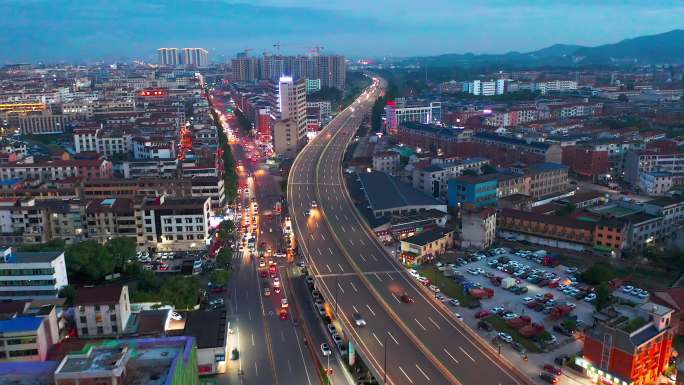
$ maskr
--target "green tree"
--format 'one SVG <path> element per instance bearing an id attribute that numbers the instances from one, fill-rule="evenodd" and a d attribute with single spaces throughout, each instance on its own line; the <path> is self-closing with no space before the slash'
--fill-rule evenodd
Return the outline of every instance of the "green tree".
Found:
<path id="1" fill-rule="evenodd" d="M 191 309 L 197 304 L 200 285 L 198 280 L 194 277 L 186 277 L 174 276 L 166 279 L 163 283 L 160 289 L 160 294 L 161 300 L 164 305 L 171 305 L 179 309 Z"/>
<path id="2" fill-rule="evenodd" d="M 478 175 L 477 172 L 471 169 L 467 169 L 463 171 L 462 175 L 465 176 L 476 176 Z"/>
<path id="3" fill-rule="evenodd" d="M 222 248 L 220 252 L 217 255 L 216 262 L 219 267 L 226 267 L 230 265 L 231 264 L 232 254 L 232 250 L 228 247 L 227 246 Z"/>
<path id="4" fill-rule="evenodd" d="M 225 220 L 221 222 L 221 223 L 218 230 L 219 239 L 222 240 L 228 240 L 232 238 L 234 234 L 235 229 L 235 225 L 233 221 L 227 220 Z"/>
<path id="5" fill-rule="evenodd" d="M 17 249 L 24 252 L 34 252 L 57 251 L 65 251 L 66 247 L 65 241 L 61 239 L 55 239 L 45 243 L 35 244 L 30 244 L 20 245 Z"/>
<path id="6" fill-rule="evenodd" d="M 225 270 L 214 270 L 211 275 L 210 277 L 210 281 L 215 285 L 225 285 L 229 282 L 231 275 L 229 271 Z"/>
<path id="7" fill-rule="evenodd" d="M 606 283 L 612 279 L 615 278 L 615 274 L 612 269 L 608 266 L 604 264 L 600 263 L 595 263 L 585 271 L 580 276 L 583 281 L 589 284 L 593 285 L 597 285 L 602 283 Z"/>
<path id="8" fill-rule="evenodd" d="M 607 282 L 603 281 L 598 287 L 596 293 L 597 298 L 596 299 L 596 310 L 602 310 L 611 303 L 612 299 L 611 295 L 611 291 L 609 287 Z"/>
<path id="9" fill-rule="evenodd" d="M 127 260 L 136 255 L 136 239 L 132 237 L 115 237 L 109 240 L 105 246 L 111 255 L 115 265 L 115 269 L 120 272 L 124 272 Z"/>
<path id="10" fill-rule="evenodd" d="M 496 167 L 493 166 L 489 164 L 485 164 L 480 168 L 481 173 L 486 175 L 496 173 L 497 171 Z"/>
<path id="11" fill-rule="evenodd" d="M 75 297 L 76 291 L 76 289 L 71 285 L 67 285 L 61 289 L 58 296 L 61 298 L 65 298 L 66 302 L 67 303 L 64 304 L 69 305 L 73 304 L 73 301 Z"/>
<path id="12" fill-rule="evenodd" d="M 77 283 L 93 283 L 102 281 L 106 275 L 114 273 L 115 267 L 115 263 L 109 249 L 93 240 L 87 240 L 71 246 L 67 249 L 65 254 L 68 273 L 71 281 Z"/>

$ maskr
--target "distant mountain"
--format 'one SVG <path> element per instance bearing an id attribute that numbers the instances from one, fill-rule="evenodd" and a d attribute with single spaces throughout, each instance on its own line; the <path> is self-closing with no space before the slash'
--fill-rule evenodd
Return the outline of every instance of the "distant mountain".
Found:
<path id="1" fill-rule="evenodd" d="M 623 40 L 617 43 L 591 47 L 586 47 L 577 45 L 557 44 L 539 50 L 526 53 L 512 52 L 501 54 L 487 54 L 477 55 L 472 53 L 460 54 L 446 54 L 435 56 L 411 58 L 410 61 L 417 61 L 432 67 L 464 66 L 469 67 L 492 65 L 539 66 L 557 65 L 614 64 L 637 63 L 642 64 L 665 63 L 684 63 L 684 30 L 674 30 L 662 34 L 652 35 Z"/>

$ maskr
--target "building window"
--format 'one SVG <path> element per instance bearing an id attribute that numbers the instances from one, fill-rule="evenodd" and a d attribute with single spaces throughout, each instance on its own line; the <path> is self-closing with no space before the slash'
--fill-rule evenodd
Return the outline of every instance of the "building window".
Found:
<path id="1" fill-rule="evenodd" d="M 103 328 L 102 326 L 98 326 L 97 329 L 97 334 L 103 334 Z"/>
<path id="2" fill-rule="evenodd" d="M 94 308 L 96 312 L 99 312 L 100 310 L 100 305 L 95 305 Z"/>
<path id="3" fill-rule="evenodd" d="M 115 309 L 115 305 L 111 304 L 109 305 L 108 306 L 108 310 L 110 311 L 114 311 Z"/>
<path id="4" fill-rule="evenodd" d="M 81 329 L 81 334 L 83 335 L 87 335 L 88 333 L 88 329 L 85 327 Z"/>
<path id="5" fill-rule="evenodd" d="M 118 333 L 118 327 L 116 325 L 112 325 L 111 330 L 112 328 L 112 333 Z"/>
<path id="6" fill-rule="evenodd" d="M 110 317 L 110 321 L 112 322 L 116 322 L 117 318 L 116 314 L 111 314 Z"/>
<path id="7" fill-rule="evenodd" d="M 80 318 L 80 322 L 83 324 L 87 323 L 87 320 L 85 316 L 81 316 Z"/>

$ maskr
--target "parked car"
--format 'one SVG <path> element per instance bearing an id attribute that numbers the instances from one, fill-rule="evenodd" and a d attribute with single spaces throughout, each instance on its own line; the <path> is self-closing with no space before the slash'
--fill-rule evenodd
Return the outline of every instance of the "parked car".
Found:
<path id="1" fill-rule="evenodd" d="M 504 342 L 509 343 L 513 342 L 513 337 L 508 334 L 503 332 L 499 332 L 497 335 L 497 336 L 500 340 Z"/>
<path id="2" fill-rule="evenodd" d="M 544 372 L 540 372 L 539 377 L 544 381 L 551 384 L 555 384 L 558 382 L 558 378 L 554 375 L 550 373 Z"/>

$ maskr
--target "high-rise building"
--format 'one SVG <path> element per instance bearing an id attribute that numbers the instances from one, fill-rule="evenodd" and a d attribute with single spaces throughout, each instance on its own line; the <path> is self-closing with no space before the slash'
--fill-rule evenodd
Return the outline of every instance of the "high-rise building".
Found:
<path id="1" fill-rule="evenodd" d="M 279 121 L 275 125 L 273 130 L 274 142 L 274 148 L 276 153 L 285 157 L 293 157 L 303 144 L 305 138 L 307 125 L 306 104 L 306 80 L 302 79 L 295 81 L 292 77 L 284 76 L 279 79 L 278 96 L 277 100 Z"/>
<path id="2" fill-rule="evenodd" d="M 234 82 L 250 82 L 261 78 L 260 75 L 260 69 L 259 62 L 256 57 L 241 56 L 231 60 L 233 61 L 231 62 L 232 72 L 232 78 Z"/>
<path id="3" fill-rule="evenodd" d="M 182 48 L 180 54 L 180 64 L 183 65 L 188 66 L 203 67 L 207 66 L 209 62 L 208 57 L 208 50 L 201 48 Z"/>
<path id="4" fill-rule="evenodd" d="M 166 66 L 176 66 L 180 64 L 179 52 L 178 48 L 158 48 L 158 64 Z"/>
<path id="5" fill-rule="evenodd" d="M 208 65 L 208 50 L 201 48 L 158 48 L 158 61 L 160 65 L 169 66 L 193 66 L 200 67 Z"/>

